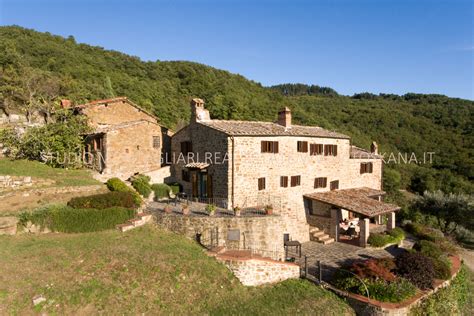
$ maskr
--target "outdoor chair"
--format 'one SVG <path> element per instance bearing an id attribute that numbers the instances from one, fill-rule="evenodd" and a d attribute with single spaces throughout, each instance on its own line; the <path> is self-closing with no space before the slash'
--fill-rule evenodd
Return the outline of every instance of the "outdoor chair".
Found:
<path id="1" fill-rule="evenodd" d="M 349 227 L 347 231 L 346 230 L 346 234 L 350 237 L 351 240 L 355 235 L 356 237 L 356 231 L 355 227 Z"/>
<path id="2" fill-rule="evenodd" d="M 284 242 L 285 254 L 285 258 L 288 258 L 288 248 L 291 247 L 295 247 L 296 249 L 297 254 L 298 252 L 299 257 L 301 257 L 301 243 L 298 241 L 294 241 L 290 239 L 290 235 L 288 234 L 284 234 Z"/>

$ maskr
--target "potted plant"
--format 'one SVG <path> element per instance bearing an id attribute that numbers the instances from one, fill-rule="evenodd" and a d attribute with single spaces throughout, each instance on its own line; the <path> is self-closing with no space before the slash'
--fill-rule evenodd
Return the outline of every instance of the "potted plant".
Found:
<path id="1" fill-rule="evenodd" d="M 170 205 L 166 205 L 164 208 L 164 212 L 167 213 L 172 213 L 172 209 Z"/>
<path id="2" fill-rule="evenodd" d="M 213 204 L 209 204 L 206 206 L 206 210 L 209 214 L 209 216 L 214 216 L 216 211 L 216 206 Z"/>
<path id="3" fill-rule="evenodd" d="M 234 215 L 238 217 L 242 216 L 241 215 L 241 208 L 239 206 L 235 206 L 234 209 Z"/>
<path id="4" fill-rule="evenodd" d="M 267 216 L 268 215 L 272 215 L 273 213 L 273 206 L 271 205 L 266 205 L 264 209 Z"/>
<path id="5" fill-rule="evenodd" d="M 190 213 L 189 205 L 187 204 L 182 204 L 182 211 L 183 215 L 189 215 Z"/>

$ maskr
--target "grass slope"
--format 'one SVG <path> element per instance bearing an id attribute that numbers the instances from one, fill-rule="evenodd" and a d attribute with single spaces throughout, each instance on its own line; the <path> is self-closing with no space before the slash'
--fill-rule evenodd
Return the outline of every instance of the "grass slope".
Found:
<path id="1" fill-rule="evenodd" d="M 162 314 L 246 314 L 250 315 L 301 314 L 336 315 L 354 314 L 346 303 L 331 293 L 302 280 L 291 280 L 272 286 L 249 288 L 242 286 L 222 264 L 205 255 L 198 245 L 182 237 L 151 226 L 147 226 L 124 234 L 114 231 L 69 235 L 65 234 L 0 236 L 0 314 L 30 314 L 36 312 L 46 312 L 52 314 L 137 314 L 141 313 Z M 33 308 L 32 297 L 42 294 L 48 301 Z"/>
<path id="2" fill-rule="evenodd" d="M 30 176 L 36 178 L 55 180 L 55 186 L 77 186 L 96 185 L 101 183 L 91 177 L 90 171 L 86 170 L 73 170 L 53 168 L 39 162 L 24 160 L 16 160 L 0 159 L 0 175 L 23 176 Z"/>

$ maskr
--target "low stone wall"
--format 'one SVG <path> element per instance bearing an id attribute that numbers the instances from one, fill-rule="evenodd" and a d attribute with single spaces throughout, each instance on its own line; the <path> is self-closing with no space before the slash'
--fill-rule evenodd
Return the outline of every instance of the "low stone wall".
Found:
<path id="1" fill-rule="evenodd" d="M 154 214 L 157 220 L 158 224 L 176 233 L 195 239 L 197 234 L 201 234 L 201 239 L 204 245 L 212 242 L 212 246 L 224 246 L 228 249 L 250 249 L 255 253 L 277 260 L 284 260 L 283 233 L 283 229 L 284 225 L 283 220 L 280 216 L 274 215 L 270 216 L 238 217 L 230 216 L 184 215 L 176 213 L 168 213 L 158 210 L 153 210 Z"/>
<path id="2" fill-rule="evenodd" d="M 15 188 L 20 187 L 28 187 L 33 185 L 33 181 L 31 177 L 27 176 L 16 176 L 4 175 L 0 175 L 0 190 L 3 189 Z"/>
<path id="3" fill-rule="evenodd" d="M 255 286 L 279 282 L 292 278 L 296 279 L 300 277 L 300 267 L 296 264 L 273 260 L 265 258 L 251 257 L 243 257 L 227 256 L 224 252 L 224 254 L 216 256 L 216 259 L 223 262 L 233 273 L 240 281 L 244 286 Z"/>

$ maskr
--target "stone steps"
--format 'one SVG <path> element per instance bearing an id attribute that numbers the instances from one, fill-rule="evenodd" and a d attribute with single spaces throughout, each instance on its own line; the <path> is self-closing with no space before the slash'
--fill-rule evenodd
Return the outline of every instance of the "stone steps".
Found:
<path id="1" fill-rule="evenodd" d="M 148 213 L 145 213 L 141 212 L 143 213 L 138 213 L 135 218 L 132 219 L 123 224 L 117 225 L 116 228 L 122 232 L 125 232 L 135 228 L 141 226 L 145 225 L 148 222 L 152 220 L 152 215 Z"/>
<path id="2" fill-rule="evenodd" d="M 310 239 L 311 241 L 315 241 L 326 245 L 334 242 L 334 238 L 331 237 L 322 230 L 316 227 L 311 227 L 310 230 Z"/>

